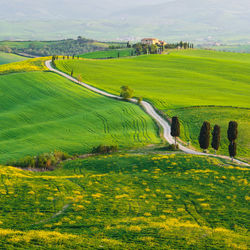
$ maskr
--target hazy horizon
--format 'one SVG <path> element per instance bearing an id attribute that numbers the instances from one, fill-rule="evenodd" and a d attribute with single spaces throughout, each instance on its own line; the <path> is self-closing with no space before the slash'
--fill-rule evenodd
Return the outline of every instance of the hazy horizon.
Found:
<path id="1" fill-rule="evenodd" d="M 18 0 L 6 1 L 0 0 L 1 7 L 0 14 L 0 40 L 8 39 L 13 40 L 21 39 L 34 40 L 64 39 L 80 35 L 89 38 L 100 40 L 136 40 L 146 36 L 155 36 L 167 40 L 187 40 L 200 42 L 215 41 L 229 41 L 234 42 L 239 41 L 250 42 L 250 2 L 246 0 L 201 0 L 203 1 L 193 0 L 188 1 L 182 0 L 156 0 L 153 2 L 149 0 L 126 1 L 122 0 L 95 0 L 91 1 L 83 0 L 40 0 L 38 3 L 31 0 Z"/>

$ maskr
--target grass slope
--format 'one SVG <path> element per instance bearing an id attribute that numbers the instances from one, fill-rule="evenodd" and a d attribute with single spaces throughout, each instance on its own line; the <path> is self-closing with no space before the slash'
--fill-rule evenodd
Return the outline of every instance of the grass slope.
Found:
<path id="1" fill-rule="evenodd" d="M 81 73 L 84 81 L 118 95 L 121 85 L 128 85 L 134 89 L 136 96 L 142 96 L 150 101 L 159 109 L 163 110 L 170 115 L 179 115 L 184 127 L 188 129 L 182 137 L 184 139 L 189 139 L 196 146 L 198 142 L 198 138 L 199 130 L 204 120 L 210 121 L 213 125 L 216 123 L 223 126 L 224 131 L 222 145 L 220 153 L 227 154 L 227 144 L 225 130 L 227 123 L 231 120 L 238 120 L 240 133 L 238 156 L 247 158 L 249 155 L 249 145 L 250 137 L 247 128 L 250 124 L 249 100 L 250 92 L 250 55 L 197 50 L 190 50 L 186 51 L 172 51 L 167 55 L 157 55 L 143 56 L 126 59 L 114 60 L 83 60 L 79 61 L 75 60 L 61 61 L 56 62 L 58 69 L 69 73 L 72 68 L 75 74 Z M 180 112 L 180 109 L 186 107 L 200 106 L 204 107 L 210 105 L 218 106 L 218 108 L 206 108 L 206 115 L 203 115 L 200 108 L 193 109 L 192 113 L 184 111 Z M 224 108 L 227 106 L 240 107 L 249 109 L 234 109 Z"/>
<path id="2" fill-rule="evenodd" d="M 127 249 L 249 249 L 249 212 L 247 208 L 250 198 L 248 193 L 249 169 L 225 165 L 221 161 L 209 158 L 185 155 L 132 155 L 127 154 L 95 157 L 64 163 L 61 168 L 53 172 L 35 173 L 9 167 L 1 167 L 0 198 L 0 246 L 5 249 L 20 248 L 31 249 L 80 249 L 84 248 Z"/>
<path id="3" fill-rule="evenodd" d="M 131 56 L 131 51 L 132 53 L 133 49 L 111 49 L 113 50 L 98 51 L 87 53 L 79 56 L 83 58 L 94 59 L 98 59 L 113 58 L 117 58 L 119 53 L 120 58 L 121 57 L 127 57 Z"/>
<path id="4" fill-rule="evenodd" d="M 17 62 L 26 60 L 27 58 L 13 54 L 9 53 L 6 53 L 0 52 L 0 65 L 5 64 L 7 64 L 13 62 Z"/>
<path id="5" fill-rule="evenodd" d="M 44 152 L 50 152 L 56 149 L 65 151 L 69 153 L 83 153 L 90 152 L 93 147 L 101 144 L 116 145 L 123 147 L 130 147 L 161 142 L 157 135 L 157 128 L 151 118 L 144 113 L 139 107 L 129 103 L 116 101 L 93 93 L 53 73 L 41 72 L 31 72 L 29 73 L 17 73 L 2 75 L 0 79 L 0 93 L 1 97 L 0 110 L 0 162 L 4 162 L 17 159 L 27 155 L 33 155 Z"/>
<path id="6" fill-rule="evenodd" d="M 12 73 L 23 72 L 40 71 L 44 71 L 48 70 L 46 66 L 44 64 L 45 61 L 51 59 L 51 57 L 42 57 L 44 58 L 39 58 L 31 59 L 20 62 L 15 62 L 2 65 L 0 65 L 0 75 Z"/>

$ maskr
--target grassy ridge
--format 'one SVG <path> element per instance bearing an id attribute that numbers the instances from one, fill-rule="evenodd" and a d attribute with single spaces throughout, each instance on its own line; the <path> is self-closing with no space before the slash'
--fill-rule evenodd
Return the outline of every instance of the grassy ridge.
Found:
<path id="1" fill-rule="evenodd" d="M 0 81 L 0 93 L 1 97 L 0 110 L 0 161 L 3 162 L 20 158 L 26 155 L 34 155 L 38 153 L 54 151 L 56 149 L 72 153 L 83 153 L 90 152 L 93 146 L 101 144 L 128 146 L 130 147 L 161 142 L 157 135 L 157 128 L 149 116 L 148 116 L 137 106 L 128 103 L 116 101 L 93 93 L 53 73 L 39 72 L 31 72 L 29 73 L 21 73 L 2 75 Z"/>
<path id="2" fill-rule="evenodd" d="M 133 49 L 113 49 L 111 50 L 99 51 L 87 53 L 79 56 L 83 58 L 94 59 L 98 59 L 113 58 L 117 58 L 119 53 L 119 57 L 127 57 L 131 56 L 131 51 L 132 53 Z"/>
<path id="3" fill-rule="evenodd" d="M 240 134 L 239 157 L 245 157 L 249 156 L 249 144 L 250 138 L 247 129 L 249 126 L 249 109 L 234 109 L 232 113 L 230 109 L 222 107 L 229 106 L 250 108 L 249 100 L 250 92 L 250 55 L 209 51 L 193 50 L 185 51 L 172 51 L 167 55 L 155 55 L 135 57 L 130 59 L 110 60 L 101 61 L 95 60 L 83 60 L 79 61 L 73 60 L 57 62 L 57 67 L 63 71 L 69 73 L 72 68 L 76 74 L 81 73 L 84 81 L 100 88 L 105 89 L 113 93 L 118 94 L 121 85 L 128 85 L 134 89 L 136 96 L 142 96 L 150 101 L 159 109 L 163 110 L 170 115 L 179 115 L 184 127 L 188 129 L 182 137 L 184 139 L 189 138 L 196 147 L 198 140 L 199 129 L 203 123 L 204 119 L 221 125 L 225 128 L 226 124 L 231 120 L 237 120 L 240 125 Z M 182 113 L 178 110 L 183 107 L 202 106 L 206 106 L 211 105 L 220 106 L 220 108 L 212 108 L 206 110 L 206 115 L 201 115 L 201 108 L 193 109 L 192 114 L 195 116 L 184 115 L 185 109 Z M 223 135 L 222 146 L 220 153 L 227 154 L 227 144 L 225 132 Z"/>
<path id="4" fill-rule="evenodd" d="M 27 59 L 27 58 L 13 54 L 9 53 L 6 53 L 0 52 L 0 65 L 9 63 L 13 62 L 17 62 L 22 61 Z"/>
<path id="5" fill-rule="evenodd" d="M 250 242 L 247 234 L 249 213 L 247 206 L 250 198 L 248 194 L 249 169 L 225 165 L 219 160 L 187 155 L 127 155 L 102 156 L 63 163 L 62 168 L 53 172 L 41 173 L 32 173 L 9 167 L 1 167 L 0 198 L 0 228 L 0 247 L 22 247 L 31 248 L 41 245 L 49 249 L 73 247 L 79 249 L 88 247 L 110 249 L 122 249 L 126 248 L 149 249 L 201 249 L 205 248 L 222 249 L 248 249 Z"/>

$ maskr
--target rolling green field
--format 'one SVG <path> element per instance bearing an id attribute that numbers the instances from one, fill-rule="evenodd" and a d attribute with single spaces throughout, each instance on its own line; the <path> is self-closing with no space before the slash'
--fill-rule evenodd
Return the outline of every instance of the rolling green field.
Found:
<path id="1" fill-rule="evenodd" d="M 158 128 L 149 116 L 144 113 L 139 106 L 124 102 L 119 102 L 93 93 L 53 73 L 43 72 L 29 72 L 24 73 L 15 73 L 2 75 L 0 79 L 0 94 L 1 98 L 0 107 L 0 162 L 5 163 L 10 160 L 16 160 L 28 155 L 33 156 L 39 153 L 61 150 L 70 153 L 89 153 L 93 147 L 101 144 L 118 145 L 121 147 L 134 147 L 149 144 L 160 143 L 161 141 L 157 134 Z"/>
<path id="2" fill-rule="evenodd" d="M 106 249 L 249 249 L 249 212 L 247 208 L 250 199 L 248 191 L 249 169 L 226 165 L 217 159 L 185 155 L 168 155 L 119 154 L 95 157 L 63 163 L 60 168 L 53 172 L 35 173 L 14 168 L 1 166 L 0 171 L 1 176 L 0 189 L 0 247 L 4 249 L 81 249 L 85 248 Z"/>
<path id="3" fill-rule="evenodd" d="M 93 59 L 97 59 L 114 58 L 118 58 L 118 54 L 120 58 L 121 57 L 127 57 L 131 56 L 131 52 L 135 50 L 133 49 L 111 49 L 113 50 L 98 51 L 87 53 L 79 56 L 83 58 Z"/>
<path id="4" fill-rule="evenodd" d="M 13 62 L 17 62 L 22 61 L 27 59 L 27 58 L 13 54 L 9 53 L 6 53 L 0 52 L 0 65 L 9 63 Z"/>
<path id="5" fill-rule="evenodd" d="M 121 85 L 128 85 L 135 90 L 135 96 L 141 96 L 154 104 L 158 109 L 162 110 L 171 116 L 175 115 L 179 115 L 184 128 L 181 139 L 190 140 L 197 147 L 198 141 L 199 130 L 204 120 L 209 120 L 213 126 L 216 122 L 223 127 L 222 146 L 219 154 L 227 154 L 227 150 L 228 144 L 225 131 L 229 120 L 237 120 L 239 124 L 239 131 L 238 156 L 249 160 L 249 144 L 250 138 L 248 129 L 250 124 L 250 105 L 249 101 L 250 91 L 250 55 L 245 54 L 227 53 L 211 51 L 193 50 L 178 51 L 174 50 L 165 55 L 154 55 L 144 56 L 115 60 L 78 60 L 57 61 L 56 64 L 59 69 L 67 73 L 73 69 L 76 75 L 81 73 L 84 81 L 99 88 L 104 89 L 112 93 L 119 94 Z M 187 107 L 193 107 L 192 112 L 189 110 L 180 110 Z M 203 114 L 200 106 L 207 110 Z M 228 108 L 228 106 L 233 107 L 239 107 L 243 109 Z M 209 108 L 208 105 L 215 106 Z"/>

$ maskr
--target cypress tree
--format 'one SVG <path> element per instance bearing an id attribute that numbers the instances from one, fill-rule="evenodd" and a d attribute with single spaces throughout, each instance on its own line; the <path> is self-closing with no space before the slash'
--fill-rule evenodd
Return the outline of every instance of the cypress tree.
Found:
<path id="1" fill-rule="evenodd" d="M 221 139 L 220 133 L 221 129 L 220 131 L 220 126 L 216 125 L 215 124 L 212 134 L 212 141 L 211 145 L 212 147 L 215 151 L 215 155 L 216 153 L 216 152 L 219 148 L 220 144 L 220 137 Z"/>
<path id="2" fill-rule="evenodd" d="M 73 68 L 71 72 L 71 78 L 73 75 Z"/>
<path id="3" fill-rule="evenodd" d="M 176 137 L 179 137 L 180 135 L 180 123 L 178 117 L 174 117 L 172 118 L 171 131 L 171 137 L 172 135 L 175 139 L 175 149 L 177 145 L 176 142 Z"/>
<path id="4" fill-rule="evenodd" d="M 235 141 L 237 139 L 238 133 L 238 125 L 236 121 L 230 121 L 229 124 L 227 132 L 228 138 L 228 139 L 231 143 Z"/>
<path id="5" fill-rule="evenodd" d="M 232 159 L 232 162 L 233 160 L 236 155 L 237 148 L 237 144 L 235 142 L 231 142 L 229 145 L 229 154 Z"/>
<path id="6" fill-rule="evenodd" d="M 210 129 L 211 131 L 210 123 L 206 121 L 205 120 L 202 126 L 200 131 L 199 140 L 200 148 L 204 150 L 204 152 L 207 148 L 208 149 L 210 142 Z"/>

